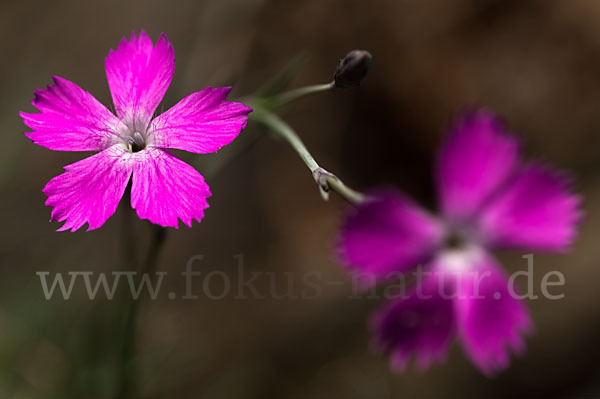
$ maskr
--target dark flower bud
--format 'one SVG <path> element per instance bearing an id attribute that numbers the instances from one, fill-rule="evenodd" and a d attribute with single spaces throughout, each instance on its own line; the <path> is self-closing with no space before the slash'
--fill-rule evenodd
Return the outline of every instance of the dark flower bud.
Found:
<path id="1" fill-rule="evenodd" d="M 340 62 L 334 74 L 334 88 L 347 88 L 359 86 L 361 81 L 366 77 L 370 69 L 372 61 L 372 56 L 368 51 L 362 50 L 353 50 L 346 55 Z"/>

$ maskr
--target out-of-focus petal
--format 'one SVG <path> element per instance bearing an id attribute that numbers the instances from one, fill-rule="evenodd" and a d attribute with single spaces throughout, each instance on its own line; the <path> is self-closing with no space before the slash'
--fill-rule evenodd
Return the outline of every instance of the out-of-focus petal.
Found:
<path id="1" fill-rule="evenodd" d="M 89 93 L 70 81 L 59 77 L 53 77 L 54 85 L 48 85 L 47 89 L 37 89 L 31 103 L 42 113 L 19 113 L 25 124 L 34 131 L 25 133 L 34 143 L 53 150 L 64 151 L 93 151 L 106 149 L 125 127 L 110 111 Z"/>
<path id="2" fill-rule="evenodd" d="M 465 112 L 458 120 L 451 130 L 448 137 L 442 147 L 436 165 L 436 178 L 441 209 L 447 220 L 451 222 L 461 223 L 472 219 L 491 194 L 501 186 L 515 169 L 519 160 L 519 144 L 517 140 L 505 132 L 503 125 L 491 112 L 484 110 L 478 110 L 471 112 Z"/>
<path id="3" fill-rule="evenodd" d="M 154 146 L 164 148 L 174 148 L 196 153 L 210 153 L 215 152 L 235 139 L 246 125 L 248 116 L 252 109 L 239 102 L 232 102 L 226 101 L 226 97 L 231 90 L 231 87 L 221 88 L 212 88 L 208 87 L 201 91 L 191 94 L 184 98 L 169 110 L 158 116 L 152 122 L 148 133 L 150 143 Z"/>
<path id="4" fill-rule="evenodd" d="M 75 232 L 87 222 L 89 226 L 88 230 L 92 230 L 102 226 L 115 211 L 128 183 L 132 171 L 128 157 L 131 155 L 116 144 L 97 154 L 65 167 L 65 172 L 53 178 L 45 187 L 43 191 L 48 197 L 45 205 L 53 208 L 51 214 L 51 221 L 66 222 L 58 231 L 70 229 Z"/>
<path id="5" fill-rule="evenodd" d="M 164 227 L 168 226 L 178 228 L 178 218 L 190 228 L 193 220 L 200 222 L 204 215 L 204 211 L 208 206 L 207 199 L 211 194 L 208 186 L 199 172 L 189 165 L 175 157 L 167 151 L 157 148 L 150 148 L 135 154 L 140 154 L 133 166 L 133 173 L 131 205 L 137 212 L 139 217 Z"/>
<path id="6" fill-rule="evenodd" d="M 175 70 L 175 59 L 174 50 L 166 35 L 162 33 L 155 46 L 147 34 L 142 30 L 138 38 L 133 31 L 129 40 L 123 38 L 116 51 L 111 49 L 105 60 L 105 66 L 108 82 L 117 114 L 131 128 L 141 132 L 145 131 L 156 109 L 163 98 L 169 86 Z"/>
<path id="7" fill-rule="evenodd" d="M 533 331 L 533 325 L 526 306 L 521 300 L 514 297 L 515 291 L 514 287 L 509 288 L 508 277 L 493 258 L 483 252 L 479 252 L 464 262 L 471 263 L 462 273 L 458 285 L 458 295 L 455 301 L 455 310 L 457 317 L 457 327 L 460 340 L 464 351 L 477 368 L 484 374 L 492 377 L 509 366 L 511 353 L 521 354 L 525 350 L 524 336 Z M 455 266 L 449 265 L 450 269 Z"/>
<path id="8" fill-rule="evenodd" d="M 444 235 L 444 230 L 440 222 L 410 199 L 398 191 L 390 188 L 373 192 L 370 199 L 351 211 L 346 217 L 342 227 L 338 247 L 340 256 L 347 265 L 363 276 L 362 280 L 374 282 L 377 278 L 383 278 L 391 272 L 401 271 L 427 261 L 433 256 L 436 249 L 441 245 Z"/>
<path id="9" fill-rule="evenodd" d="M 488 245 L 499 248 L 512 248 L 532 250 L 538 250 L 561 251 L 566 250 L 575 238 L 577 225 L 581 218 L 581 198 L 573 193 L 569 188 L 569 180 L 567 176 L 541 164 L 530 163 L 517 173 L 506 186 L 483 211 L 479 220 L 480 234 Z"/>
<path id="10" fill-rule="evenodd" d="M 382 352 L 389 353 L 391 366 L 396 372 L 403 372 L 412 356 L 414 356 L 417 368 L 423 371 L 435 363 L 441 363 L 445 360 L 450 342 L 452 338 L 455 324 L 455 319 L 452 299 L 443 297 L 442 292 L 454 289 L 452 283 L 446 284 L 443 280 L 445 276 L 434 273 L 429 273 L 418 287 L 414 287 L 410 294 L 391 301 L 374 314 L 370 321 L 371 326 L 374 336 L 374 344 L 376 349 Z"/>

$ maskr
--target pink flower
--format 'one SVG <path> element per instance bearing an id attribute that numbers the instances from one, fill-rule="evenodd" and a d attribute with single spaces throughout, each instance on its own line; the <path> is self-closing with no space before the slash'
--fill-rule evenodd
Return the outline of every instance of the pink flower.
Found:
<path id="1" fill-rule="evenodd" d="M 111 50 L 105 60 L 106 73 L 116 112 L 116 116 L 90 94 L 71 82 L 59 77 L 54 77 L 54 86 L 36 90 L 32 103 L 41 113 L 19 113 L 26 125 L 34 131 L 24 134 L 37 144 L 58 151 L 100 151 L 96 154 L 65 167 L 65 172 L 51 180 L 42 191 L 48 196 L 46 205 L 52 208 L 51 221 L 66 221 L 59 230 L 77 230 L 87 222 L 90 230 L 101 227 L 114 212 L 132 177 L 131 204 L 141 218 L 162 226 L 178 227 L 179 219 L 190 228 L 193 220 L 201 221 L 208 205 L 207 199 L 211 194 L 202 176 L 193 168 L 172 155 L 167 149 L 178 149 L 202 154 L 215 152 L 235 139 L 247 123 L 247 115 L 253 110 L 240 103 L 225 101 L 231 88 L 207 88 L 189 95 L 161 115 L 153 116 L 171 81 L 175 68 L 174 50 L 164 33 L 155 45 L 143 30 L 137 38 L 133 31 L 130 39 L 123 38 L 116 51 Z"/>
<path id="2" fill-rule="evenodd" d="M 489 252 L 498 249 L 565 251 L 574 239 L 580 215 L 580 198 L 569 191 L 567 177 L 540 163 L 522 161 L 519 143 L 514 137 L 505 133 L 503 126 L 494 115 L 485 110 L 464 113 L 451 130 L 439 154 L 436 167 L 436 179 L 441 217 L 435 217 L 399 192 L 392 189 L 380 190 L 348 216 L 342 229 L 340 249 L 341 256 L 350 267 L 376 280 L 385 279 L 420 264 L 428 266 L 423 277 L 405 296 L 390 301 L 371 319 L 377 348 L 391 354 L 392 367 L 399 371 L 404 370 L 410 357 L 414 355 L 417 366 L 425 370 L 431 363 L 444 361 L 452 336 L 457 335 L 467 355 L 480 371 L 487 375 L 493 375 L 508 366 L 511 351 L 519 353 L 524 349 L 524 335 L 533 329 L 526 306 L 511 294 L 507 276 Z"/>

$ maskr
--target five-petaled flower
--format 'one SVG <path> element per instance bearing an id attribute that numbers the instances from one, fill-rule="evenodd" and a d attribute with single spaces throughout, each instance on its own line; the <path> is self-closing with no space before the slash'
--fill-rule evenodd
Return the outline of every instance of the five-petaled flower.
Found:
<path id="1" fill-rule="evenodd" d="M 457 335 L 467 355 L 480 371 L 487 375 L 493 375 L 508 366 L 511 351 L 518 353 L 524 349 L 524 336 L 532 330 L 532 323 L 525 305 L 512 295 L 507 276 L 489 252 L 493 249 L 508 249 L 565 251 L 576 235 L 576 226 L 581 217 L 580 198 L 569 191 L 569 180 L 565 175 L 537 162 L 523 162 L 518 141 L 504 131 L 504 125 L 487 110 L 475 110 L 464 113 L 451 130 L 437 158 L 436 179 L 441 217 L 437 218 L 394 189 L 384 189 L 377 191 L 346 218 L 340 238 L 340 255 L 348 266 L 379 281 L 420 264 L 427 266 L 427 275 L 404 295 L 385 304 L 371 319 L 375 347 L 390 354 L 392 369 L 404 371 L 410 357 L 414 355 L 417 367 L 424 370 L 433 363 L 444 361 L 452 336 Z"/>
<path id="2" fill-rule="evenodd" d="M 36 91 L 32 103 L 41 113 L 20 113 L 26 125 L 34 131 L 25 133 L 34 143 L 57 151 L 100 151 L 96 154 L 66 167 L 64 173 L 50 180 L 43 191 L 48 197 L 46 205 L 52 208 L 51 221 L 66 221 L 59 230 L 77 230 L 88 222 L 89 230 L 99 228 L 114 213 L 132 177 L 131 205 L 140 217 L 162 226 L 178 227 L 179 219 L 190 227 L 193 220 L 200 221 L 203 217 L 210 191 L 202 176 L 193 168 L 172 155 L 167 149 L 178 149 L 201 154 L 215 152 L 235 139 L 247 123 L 247 115 L 253 110 L 241 103 L 225 101 L 231 88 L 209 88 L 190 94 L 164 113 L 153 116 L 171 81 L 175 68 L 174 50 L 166 35 L 162 33 L 155 46 L 143 30 L 137 38 L 134 31 L 129 40 L 123 38 L 116 51 L 111 50 L 105 60 L 106 75 L 116 111 L 116 116 L 90 94 L 71 82 L 59 77 L 54 77 L 54 85 Z"/>

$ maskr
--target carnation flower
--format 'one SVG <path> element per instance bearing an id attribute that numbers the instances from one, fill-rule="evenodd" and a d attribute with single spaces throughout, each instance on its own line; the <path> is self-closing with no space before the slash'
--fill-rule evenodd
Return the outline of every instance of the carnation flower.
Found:
<path id="1" fill-rule="evenodd" d="M 76 230 L 87 223 L 90 230 L 101 227 L 114 212 L 131 178 L 131 205 L 141 218 L 162 226 L 178 227 L 179 219 L 190 228 L 193 220 L 200 221 L 203 217 L 210 191 L 201 174 L 171 154 L 167 149 L 177 149 L 201 154 L 215 152 L 235 139 L 247 123 L 247 115 L 253 110 L 241 103 L 225 101 L 231 88 L 209 88 L 190 94 L 164 113 L 153 116 L 171 81 L 175 68 L 174 50 L 166 35 L 162 33 L 155 46 L 143 30 L 137 38 L 134 31 L 129 40 L 123 38 L 116 51 L 111 50 L 105 60 L 106 74 L 116 113 L 111 112 L 90 94 L 66 79 L 54 77 L 54 85 L 36 91 L 32 103 L 41 113 L 19 113 L 32 132 L 25 133 L 34 143 L 56 151 L 98 151 L 98 153 L 66 167 L 64 173 L 50 180 L 43 190 L 47 197 L 46 205 L 52 208 L 51 221 L 65 222 L 59 230 Z"/>
<path id="2" fill-rule="evenodd" d="M 511 352 L 520 353 L 524 348 L 524 336 L 532 330 L 532 323 L 526 307 L 511 291 L 506 274 L 491 254 L 492 250 L 505 249 L 535 250 L 562 252 L 572 243 L 580 216 L 580 198 L 569 191 L 568 177 L 539 162 L 523 162 L 519 143 L 515 137 L 506 133 L 503 124 L 488 110 L 477 110 L 464 113 L 451 130 L 440 151 L 436 166 L 436 186 L 439 197 L 440 217 L 434 216 L 397 190 L 385 189 L 373 192 L 370 199 L 359 205 L 346 219 L 341 232 L 340 254 L 347 265 L 361 274 L 364 279 L 382 280 L 420 264 L 426 267 L 424 277 L 402 297 L 393 299 L 374 315 L 371 321 L 376 348 L 390 353 L 392 368 L 403 371 L 413 355 L 418 368 L 426 369 L 433 363 L 444 360 L 453 337 L 457 335 L 466 354 L 479 370 L 487 375 L 493 375 L 508 366 Z"/>

